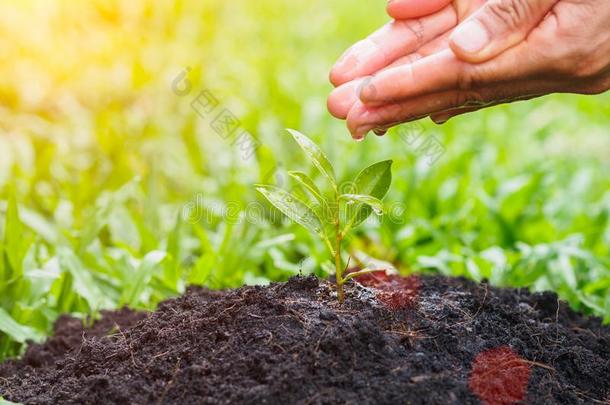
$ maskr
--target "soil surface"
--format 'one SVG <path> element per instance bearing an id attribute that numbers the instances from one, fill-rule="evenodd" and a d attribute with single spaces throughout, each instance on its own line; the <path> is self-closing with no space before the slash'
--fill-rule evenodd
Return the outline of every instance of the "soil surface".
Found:
<path id="1" fill-rule="evenodd" d="M 298 277 L 266 287 L 246 287 L 219 293 L 191 287 L 183 297 L 163 302 L 154 313 L 137 313 L 127 310 L 106 313 L 91 329 L 83 328 L 82 321 L 64 317 L 57 322 L 55 336 L 42 345 L 31 345 L 23 359 L 0 364 L 0 396 L 12 401 L 33 404 L 344 404 L 581 404 L 610 403 L 610 327 L 602 327 L 599 320 L 574 313 L 552 293 L 534 294 L 518 289 L 500 289 L 460 279 L 438 277 L 404 278 L 376 274 L 346 285 L 346 302 L 339 305 L 331 283 L 311 277 Z"/>

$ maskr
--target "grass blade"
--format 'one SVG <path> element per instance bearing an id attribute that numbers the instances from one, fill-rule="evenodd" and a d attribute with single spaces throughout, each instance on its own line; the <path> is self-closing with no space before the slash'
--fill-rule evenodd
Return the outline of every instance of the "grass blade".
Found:
<path id="1" fill-rule="evenodd" d="M 22 325 L 15 320 L 7 311 L 0 307 L 0 331 L 1 331 L 10 337 L 15 341 L 20 343 L 24 343 L 29 340 L 40 341 L 43 337 L 43 335 L 34 329 L 28 326 Z"/>

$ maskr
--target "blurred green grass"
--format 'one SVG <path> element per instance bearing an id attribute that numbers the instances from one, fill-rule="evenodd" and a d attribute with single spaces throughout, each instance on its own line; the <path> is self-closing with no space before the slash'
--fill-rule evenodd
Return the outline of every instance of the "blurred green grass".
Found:
<path id="1" fill-rule="evenodd" d="M 456 119 L 439 128 L 428 122 L 403 128 L 441 141 L 447 152 L 433 165 L 394 130 L 388 136 L 354 144 L 343 125 L 326 113 L 327 71 L 345 48 L 386 21 L 383 3 L 357 6 L 345 0 L 329 2 L 237 1 L 91 1 L 87 2 L 29 0 L 0 3 L 0 188 L 0 358 L 19 353 L 27 339 L 41 340 L 59 313 L 96 314 L 100 309 L 122 305 L 148 307 L 194 283 L 220 288 L 285 279 L 302 271 L 325 275 L 325 247 L 270 211 L 249 221 L 243 218 L 253 202 L 263 204 L 251 184 L 271 178 L 286 183 L 285 170 L 305 167 L 302 157 L 283 128 L 294 127 L 318 140 L 344 178 L 365 164 L 384 159 L 395 160 L 394 183 L 386 202 L 401 204 L 405 211 L 401 221 L 380 220 L 361 229 L 351 248 L 396 264 L 402 272 L 431 271 L 489 280 L 496 284 L 555 290 L 575 308 L 610 319 L 610 93 L 594 97 L 555 95 L 531 102 L 503 106 Z M 205 89 L 240 119 L 240 127 L 254 135 L 260 144 L 254 157 L 244 160 L 245 150 L 218 135 L 190 104 Z M 173 92 L 172 81 L 188 66 L 192 89 L 187 96 Z M 201 215 L 181 218 L 186 206 Z"/>

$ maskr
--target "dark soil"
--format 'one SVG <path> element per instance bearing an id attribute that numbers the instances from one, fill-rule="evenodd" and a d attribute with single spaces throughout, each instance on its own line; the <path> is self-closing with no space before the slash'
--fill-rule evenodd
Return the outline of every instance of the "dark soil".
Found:
<path id="1" fill-rule="evenodd" d="M 0 364 L 0 395 L 6 399 L 29 404 L 213 404 L 224 403 L 253 404 L 480 404 L 581 404 L 610 403 L 610 327 L 602 327 L 598 319 L 588 318 L 571 311 L 551 293 L 531 294 L 524 290 L 494 288 L 460 279 L 429 277 L 402 279 L 395 277 L 368 278 L 347 286 L 347 301 L 340 306 L 330 283 L 310 277 L 264 287 L 246 287 L 221 293 L 191 288 L 183 297 L 162 303 L 155 313 L 136 313 L 126 310 L 107 314 L 90 329 L 83 329 L 81 321 L 63 317 L 56 326 L 56 336 L 43 345 L 33 345 L 22 360 Z"/>
<path id="2" fill-rule="evenodd" d="M 65 357 L 67 353 L 79 348 L 84 340 L 96 337 L 101 337 L 109 335 L 131 326 L 147 317 L 147 312 L 137 312 L 124 308 L 116 311 L 102 311 L 101 318 L 90 327 L 86 327 L 83 320 L 64 315 L 55 322 L 54 335 L 43 344 L 31 344 L 22 358 L 18 361 L 8 361 L 0 366 L 0 378 L 7 378 L 15 374 L 27 372 L 29 367 L 36 369 L 42 369 L 53 365 L 56 361 Z"/>

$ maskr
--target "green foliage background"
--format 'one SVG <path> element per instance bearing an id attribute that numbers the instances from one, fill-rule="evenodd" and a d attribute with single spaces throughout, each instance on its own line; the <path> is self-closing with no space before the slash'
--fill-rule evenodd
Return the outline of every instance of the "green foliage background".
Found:
<path id="1" fill-rule="evenodd" d="M 386 21 L 383 2 L 358 5 L 346 0 L 291 2 L 277 0 L 89 1 L 85 2 L 28 0 L 0 3 L 0 256 L 0 358 L 19 354 L 26 339 L 42 340 L 59 313 L 94 314 L 101 309 L 125 305 L 148 308 L 166 297 L 181 293 L 189 282 L 220 288 L 285 279 L 300 272 L 324 275 L 328 258 L 322 244 L 269 209 L 253 188 L 254 183 L 274 181 L 277 185 L 289 185 L 285 170 L 306 168 L 304 159 L 284 128 L 295 128 L 318 140 L 342 178 L 352 177 L 362 166 L 384 159 L 394 159 L 394 181 L 386 202 L 400 204 L 405 210 L 400 220 L 384 220 L 361 227 L 351 247 L 395 264 L 402 272 L 427 271 L 491 280 L 495 284 L 555 290 L 574 307 L 610 319 L 610 94 L 592 97 L 556 95 L 530 102 L 498 107 L 437 126 L 429 122 L 404 128 L 441 141 L 447 152 L 433 165 L 395 131 L 382 138 L 371 137 L 359 145 L 351 141 L 343 125 L 326 113 L 327 71 L 345 48 Z M 262 145 L 246 160 L 247 148 L 217 134 L 190 104 L 203 89 L 214 95 Z M 186 95 L 176 95 L 171 83 L 188 66 L 191 89 Z M 245 213 L 264 205 L 263 215 L 244 217 Z M 192 213 L 183 219 L 185 207 Z"/>

